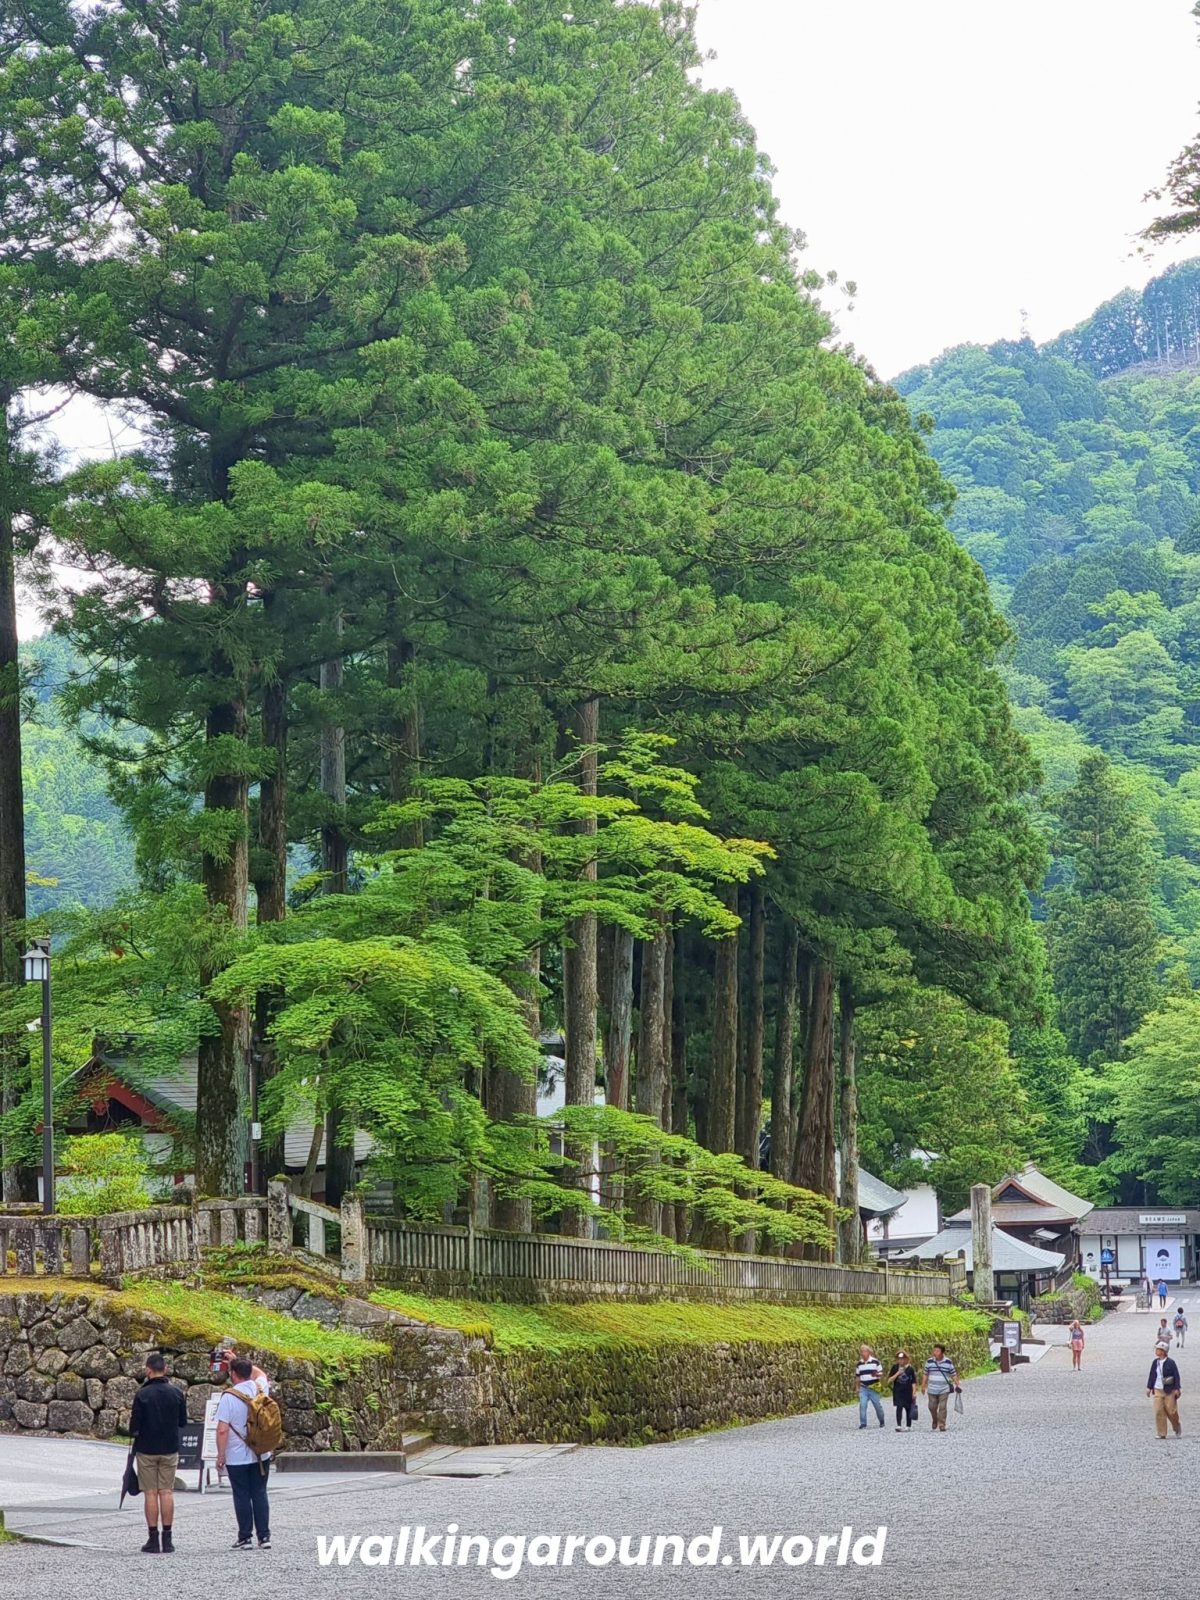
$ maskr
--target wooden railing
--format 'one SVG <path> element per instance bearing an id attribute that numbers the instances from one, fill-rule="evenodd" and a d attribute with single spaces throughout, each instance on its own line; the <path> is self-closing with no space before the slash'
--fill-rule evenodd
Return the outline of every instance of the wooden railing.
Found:
<path id="1" fill-rule="evenodd" d="M 0 1274 L 8 1273 L 10 1252 L 17 1273 L 82 1276 L 95 1272 L 111 1284 L 130 1274 L 166 1266 L 196 1264 L 203 1250 L 265 1242 L 275 1254 L 299 1254 L 349 1282 L 422 1287 L 435 1291 L 530 1300 L 601 1298 L 682 1298 L 867 1303 L 884 1299 L 946 1304 L 966 1286 L 961 1261 L 948 1261 L 935 1271 L 869 1265 L 844 1266 L 746 1254 L 705 1252 L 677 1255 L 618 1243 L 467 1228 L 413 1225 L 389 1218 L 366 1218 L 361 1197 L 351 1196 L 337 1209 L 292 1193 L 286 1182 L 271 1181 L 267 1197 L 209 1200 L 100 1217 L 46 1216 L 0 1211 Z"/>
<path id="2" fill-rule="evenodd" d="M 372 1217 L 367 1224 L 367 1271 L 373 1283 L 511 1293 L 522 1292 L 537 1298 L 682 1296 L 852 1302 L 893 1299 L 945 1304 L 957 1290 L 951 1272 L 864 1266 L 852 1267 L 751 1255 L 699 1252 L 698 1260 L 622 1244 L 535 1234 L 514 1234 L 464 1228 L 420 1226 Z"/>

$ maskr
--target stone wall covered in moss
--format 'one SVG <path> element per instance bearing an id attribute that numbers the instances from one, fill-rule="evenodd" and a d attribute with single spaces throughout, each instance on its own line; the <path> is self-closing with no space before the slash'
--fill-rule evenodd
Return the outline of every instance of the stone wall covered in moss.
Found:
<path id="1" fill-rule="evenodd" d="M 493 1351 L 493 1406 L 489 1438 L 495 1442 L 564 1441 L 627 1443 L 665 1440 L 690 1431 L 805 1412 L 845 1403 L 854 1398 L 853 1373 L 859 1358 L 858 1343 L 848 1340 L 801 1342 L 672 1343 L 657 1346 L 609 1345 L 560 1352 L 546 1358 L 533 1351 Z M 989 1360 L 987 1333 L 979 1331 L 957 1339 L 951 1353 L 962 1371 L 979 1371 Z M 918 1349 L 918 1339 L 903 1341 Z"/>
<path id="2" fill-rule="evenodd" d="M 189 1418 L 201 1421 L 212 1388 L 209 1363 L 212 1341 L 180 1333 L 167 1321 L 122 1305 L 119 1296 L 96 1292 L 26 1290 L 0 1294 L 0 1427 L 109 1437 L 127 1431 L 132 1403 L 151 1350 L 161 1350 L 168 1358 L 171 1381 L 185 1392 Z M 397 1441 L 398 1408 L 380 1401 L 394 1377 L 388 1357 L 368 1356 L 354 1371 L 341 1371 L 259 1347 L 244 1351 L 271 1373 L 284 1415 L 286 1446 L 293 1450 L 391 1448 Z"/>
<path id="3" fill-rule="evenodd" d="M 692 1431 L 819 1409 L 851 1400 L 859 1339 L 876 1337 L 921 1353 L 929 1342 L 929 1310 L 889 1306 L 873 1335 L 870 1316 L 859 1313 L 853 1334 L 843 1326 L 792 1338 L 612 1337 L 568 1347 L 499 1347 L 486 1326 L 444 1327 L 350 1297 L 324 1295 L 298 1286 L 260 1291 L 255 1298 L 274 1314 L 360 1330 L 387 1348 L 346 1371 L 257 1347 L 245 1351 L 271 1372 L 282 1407 L 289 1450 L 399 1448 L 404 1431 L 423 1426 L 444 1442 L 505 1443 L 533 1441 L 637 1443 L 667 1439 Z M 0 1294 L 0 1427 L 111 1436 L 127 1431 L 130 1407 L 149 1352 L 159 1348 L 168 1356 L 173 1381 L 186 1392 L 189 1416 L 199 1421 L 210 1393 L 210 1341 L 178 1332 L 169 1322 L 123 1304 L 120 1295 L 94 1289 L 87 1293 L 31 1290 Z M 951 1350 L 963 1371 L 979 1370 L 988 1360 L 986 1322 L 952 1312 Z"/>

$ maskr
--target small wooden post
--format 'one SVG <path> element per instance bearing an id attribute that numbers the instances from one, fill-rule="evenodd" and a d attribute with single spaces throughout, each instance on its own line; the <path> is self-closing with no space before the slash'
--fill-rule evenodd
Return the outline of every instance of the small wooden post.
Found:
<path id="1" fill-rule="evenodd" d="M 992 1254 L 991 1187 L 985 1184 L 975 1184 L 971 1190 L 972 1243 L 973 1269 L 973 1294 L 979 1304 L 992 1304 L 995 1299 Z"/>

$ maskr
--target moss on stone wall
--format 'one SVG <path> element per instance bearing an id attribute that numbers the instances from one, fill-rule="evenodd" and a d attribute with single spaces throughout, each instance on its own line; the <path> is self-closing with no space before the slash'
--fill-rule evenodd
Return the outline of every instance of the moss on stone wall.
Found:
<path id="1" fill-rule="evenodd" d="M 886 1358 L 902 1347 L 921 1362 L 936 1341 L 945 1343 L 965 1374 L 987 1368 L 990 1318 L 969 1312 L 898 1305 L 873 1308 L 754 1306 L 708 1306 L 678 1302 L 521 1306 L 440 1301 L 384 1290 L 374 1298 L 411 1317 L 486 1340 L 490 1402 L 478 1440 L 636 1443 L 667 1439 L 688 1432 L 846 1404 L 854 1395 L 853 1374 L 862 1342 L 872 1344 Z"/>

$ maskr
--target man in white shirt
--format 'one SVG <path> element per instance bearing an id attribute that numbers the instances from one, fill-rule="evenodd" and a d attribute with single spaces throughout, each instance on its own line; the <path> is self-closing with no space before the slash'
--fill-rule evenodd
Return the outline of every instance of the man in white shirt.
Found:
<path id="1" fill-rule="evenodd" d="M 233 1549 L 246 1550 L 253 1548 L 253 1536 L 256 1532 L 259 1549 L 270 1549 L 269 1508 L 267 1488 L 269 1457 L 258 1458 L 246 1442 L 248 1403 L 262 1392 L 254 1377 L 252 1364 L 246 1358 L 234 1358 L 230 1365 L 232 1387 L 222 1395 L 217 1412 L 217 1468 L 226 1472 L 231 1485 L 238 1533 Z"/>
<path id="2" fill-rule="evenodd" d="M 862 1345 L 860 1352 L 860 1359 L 855 1373 L 859 1406 L 859 1427 L 864 1430 L 867 1426 L 867 1409 L 869 1404 L 874 1408 L 880 1429 L 885 1427 L 883 1403 L 878 1389 L 882 1375 L 882 1366 L 869 1345 Z"/>

